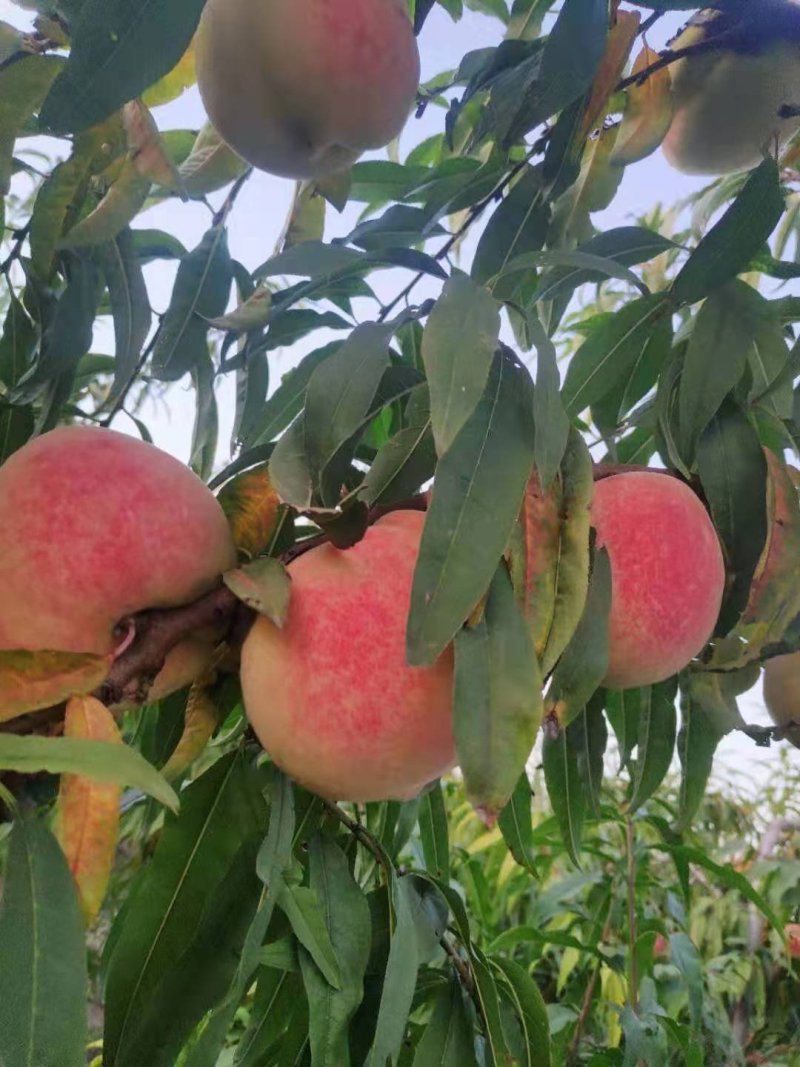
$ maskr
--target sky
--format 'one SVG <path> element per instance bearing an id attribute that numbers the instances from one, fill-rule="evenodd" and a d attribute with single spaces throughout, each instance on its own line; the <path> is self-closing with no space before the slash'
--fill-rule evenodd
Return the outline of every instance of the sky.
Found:
<path id="1" fill-rule="evenodd" d="M 232 254 L 252 270 L 271 255 L 283 228 L 295 192 L 293 182 L 258 173 L 248 182 L 230 218 L 229 233 Z M 704 180 L 686 177 L 669 167 L 659 152 L 627 170 L 619 193 L 610 209 L 595 215 L 595 224 L 604 229 L 631 223 L 631 219 L 660 203 L 670 205 L 705 185 Z M 467 51 L 499 43 L 503 31 L 500 22 L 469 11 L 455 24 L 440 7 L 436 7 L 427 21 L 420 42 L 423 81 L 456 66 Z M 194 412 L 194 395 L 185 383 L 170 390 L 168 404 L 152 405 L 144 415 L 158 445 L 183 460 L 188 460 Z M 755 749 L 752 741 L 740 735 L 731 735 L 720 747 L 715 773 L 718 778 L 738 777 L 742 788 L 759 789 L 779 766 L 779 746 L 769 750 Z M 209 224 L 209 213 L 203 205 L 170 201 L 138 216 L 135 228 L 164 228 L 192 248 Z M 189 90 L 178 100 L 154 112 L 161 130 L 201 127 L 206 118 L 196 89 Z M 430 107 L 421 121 L 411 118 L 400 140 L 400 159 L 405 158 L 410 148 L 443 127 L 443 111 Z M 169 300 L 175 267 L 156 263 L 147 268 L 149 286 L 157 310 L 164 311 Z M 234 408 L 234 387 L 230 376 L 219 390 L 221 463 L 227 458 Z M 270 354 L 273 389 L 307 349 L 302 346 Z M 685 20 L 685 12 L 666 16 L 648 36 L 650 47 L 661 48 Z M 739 702 L 747 721 L 766 725 L 769 721 L 758 687 Z M 387 271 L 369 279 L 380 297 L 389 299 L 405 285 L 407 277 Z M 351 209 L 340 218 L 329 209 L 325 240 L 348 233 L 355 215 Z M 0 0 L 0 19 L 22 28 L 30 25 L 30 14 L 6 0 Z M 97 350 L 109 350 L 110 338 L 100 332 L 96 338 Z M 135 434 L 135 429 L 123 416 L 114 428 Z M 415 292 L 415 301 L 437 293 L 422 286 Z M 790 758 L 800 766 L 800 751 L 790 749 Z M 315 335 L 314 348 L 323 342 Z"/>

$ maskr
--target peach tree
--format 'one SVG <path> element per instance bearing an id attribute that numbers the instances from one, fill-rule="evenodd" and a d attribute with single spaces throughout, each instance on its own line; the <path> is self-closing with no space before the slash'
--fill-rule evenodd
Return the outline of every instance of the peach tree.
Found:
<path id="1" fill-rule="evenodd" d="M 800 637 L 797 361 L 800 83 L 800 12 L 791 0 L 713 0 L 706 11 L 685 0 L 20 0 L 15 24 L 0 23 L 0 1026 L 1 1067 L 428 1067 L 788 1063 L 797 1055 L 796 854 L 760 881 L 723 851 L 732 813 L 706 794 L 720 742 L 738 730 L 756 748 L 799 738 L 800 710 L 792 696 Z M 708 176 L 688 201 L 608 229 L 600 215 L 624 200 L 623 178 L 662 147 L 671 166 Z M 236 243 L 234 222 L 259 230 L 260 205 L 247 197 L 261 170 L 298 179 L 287 223 L 253 269 Z M 417 88 L 417 41 L 477 12 L 492 36 Z M 181 384 L 194 396 L 194 423 L 188 465 L 152 447 L 161 408 L 185 404 Z M 729 901 L 756 924 L 723 964 L 701 916 L 710 893 L 730 931 Z M 198 84 L 211 121 L 198 128 L 167 128 L 162 109 Z M 748 724 L 738 702 L 768 666 L 775 727 Z M 208 223 L 187 248 L 168 223 L 198 206 Z M 770 797 L 782 835 L 796 831 L 794 801 Z M 232 404 L 232 440 L 220 441 L 221 404 Z M 667 179 L 652 199 L 675 200 Z"/>

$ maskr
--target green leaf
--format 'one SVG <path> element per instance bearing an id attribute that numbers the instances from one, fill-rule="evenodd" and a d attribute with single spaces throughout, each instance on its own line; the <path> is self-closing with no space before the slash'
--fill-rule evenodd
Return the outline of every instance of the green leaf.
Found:
<path id="1" fill-rule="evenodd" d="M 570 414 L 577 415 L 605 396 L 620 382 L 629 379 L 634 368 L 639 366 L 657 323 L 670 312 L 670 306 L 662 293 L 632 301 L 592 332 L 570 362 L 563 390 L 564 403 Z"/>
<path id="2" fill-rule="evenodd" d="M 449 884 L 450 877 L 449 838 L 447 815 L 441 783 L 436 783 L 420 800 L 418 819 L 424 858 L 426 867 L 434 877 Z"/>
<path id="3" fill-rule="evenodd" d="M 676 682 L 673 678 L 663 683 L 642 690 L 638 735 L 638 751 L 632 787 L 632 794 L 627 810 L 634 812 L 644 805 L 661 785 L 669 769 L 674 754 L 677 728 L 677 715 L 675 706 Z"/>
<path id="4" fill-rule="evenodd" d="M 388 344 L 395 327 L 368 323 L 356 328 L 346 342 L 314 371 L 307 388 L 304 424 L 305 451 L 314 488 L 320 486 L 323 505 L 334 506 L 338 504 L 341 490 L 340 465 L 334 462 L 341 453 L 342 447 L 359 432 L 372 405 L 389 362 Z"/>
<path id="5" fill-rule="evenodd" d="M 472 971 L 484 1021 L 487 1052 L 487 1067 L 502 1067 L 513 1060 L 503 1025 L 498 988 L 492 967 L 483 952 L 474 945 L 470 945 L 470 956 Z"/>
<path id="6" fill-rule="evenodd" d="M 688 935 L 684 933 L 678 932 L 670 936 L 670 960 L 681 972 L 688 988 L 690 1015 L 693 1029 L 698 1033 L 701 1029 L 703 1017 L 704 983 L 703 962 L 697 949 Z"/>
<path id="7" fill-rule="evenodd" d="M 85 932 L 71 873 L 57 841 L 44 826 L 28 818 L 16 819 L 11 834 L 0 911 L 0 1061 L 10 1067 L 80 1067 L 85 1063 L 87 975 Z"/>
<path id="8" fill-rule="evenodd" d="M 63 59 L 54 56 L 30 55 L 5 65 L 0 70 L 0 202 L 9 191 L 12 171 L 14 145 L 17 137 L 38 109 L 45 98 L 53 81 L 63 66 Z M 2 209 L 0 206 L 0 225 L 3 221 Z"/>
<path id="9" fill-rule="evenodd" d="M 674 300 L 681 304 L 695 303 L 730 281 L 746 269 L 768 240 L 780 220 L 785 208 L 778 165 L 774 159 L 768 158 L 750 175 L 744 188 L 723 217 L 703 238 L 674 282 L 671 293 Z"/>
<path id="10" fill-rule="evenodd" d="M 175 67 L 186 51 L 198 26 L 204 0 L 187 0 L 177 5 L 168 0 L 144 0 L 134 5 L 127 0 L 85 0 L 71 29 L 71 52 L 68 64 L 56 80 L 42 108 L 40 122 L 43 127 L 61 133 L 78 131 L 93 125 L 141 94 Z"/>
<path id="11" fill-rule="evenodd" d="M 533 794 L 527 773 L 522 772 L 509 802 L 500 814 L 498 824 L 511 854 L 519 865 L 530 872 L 534 877 L 538 877 L 534 861 L 534 845 L 531 803 Z"/>
<path id="12" fill-rule="evenodd" d="M 225 756 L 184 792 L 181 818 L 168 820 L 151 863 L 140 873 L 122 917 L 124 924 L 114 940 L 107 975 L 104 1059 L 110 1067 L 171 1066 L 180 1048 L 203 1016 L 218 1003 L 229 986 L 236 968 L 236 960 L 258 902 L 258 887 L 253 870 L 257 843 L 266 823 L 266 812 L 258 781 L 240 752 Z"/>
<path id="13" fill-rule="evenodd" d="M 192 383 L 196 395 L 195 410 L 195 417 L 193 429 L 189 465 L 202 481 L 206 482 L 210 479 L 213 472 L 217 449 L 219 428 L 219 418 L 216 394 L 214 388 L 215 368 L 207 347 L 203 350 L 198 350 L 198 358 L 190 371 Z"/>
<path id="14" fill-rule="evenodd" d="M 192 369 L 207 353 L 208 321 L 222 314 L 227 306 L 232 278 L 232 266 L 228 248 L 227 233 L 223 226 L 216 226 L 208 230 L 199 245 L 181 261 L 176 279 L 170 304 L 162 323 L 158 339 L 153 352 L 153 374 L 160 381 L 177 381 Z"/>
<path id="15" fill-rule="evenodd" d="M 607 550 L 601 549 L 595 552 L 587 599 L 583 613 L 572 638 L 555 668 L 546 699 L 546 714 L 555 715 L 562 727 L 568 726 L 581 712 L 600 685 L 608 669 L 610 644 L 609 630 L 612 590 L 611 565 Z"/>
<path id="16" fill-rule="evenodd" d="M 340 973 L 340 989 L 335 991 L 324 979 L 307 954 L 300 949 L 300 963 L 309 1003 L 309 1026 L 313 1067 L 341 1067 L 349 1062 L 348 1035 L 350 1021 L 361 1003 L 364 993 L 364 979 L 370 952 L 371 929 L 369 908 L 366 898 L 352 877 L 346 857 L 337 845 L 328 837 L 316 836 L 309 845 L 310 885 L 319 903 L 321 914 L 339 965 Z"/>
<path id="17" fill-rule="evenodd" d="M 306 950 L 328 984 L 337 990 L 341 989 L 339 966 L 314 890 L 300 886 L 283 885 L 279 893 L 277 903 L 287 918 L 298 941 Z"/>
<path id="18" fill-rule="evenodd" d="M 517 256 L 540 250 L 546 241 L 550 220 L 550 208 L 543 195 L 540 172 L 536 168 L 527 167 L 490 219 L 479 241 L 472 267 L 472 276 L 478 283 L 485 283 L 500 276 L 507 265 Z M 519 280 L 505 279 L 502 296 L 515 291 Z M 495 296 L 500 296 L 495 285 Z"/>
<path id="19" fill-rule="evenodd" d="M 438 992 L 434 1003 L 433 1014 L 415 1051 L 413 1067 L 478 1067 L 474 1045 L 474 1027 L 473 1014 L 457 979 L 451 978 Z"/>
<path id="20" fill-rule="evenodd" d="M 478 623 L 461 631 L 455 639 L 455 674 L 454 729 L 459 762 L 470 801 L 487 821 L 493 822 L 509 801 L 529 756 L 542 720 L 541 674 L 527 625 L 517 602 L 505 564 L 501 563 L 490 589 L 482 618 Z"/>
<path id="21" fill-rule="evenodd" d="M 119 235 L 100 250 L 100 261 L 104 274 L 111 304 L 115 335 L 115 378 L 109 397 L 109 402 L 116 400 L 137 369 L 142 350 L 150 329 L 152 318 L 149 299 L 140 261 L 134 245 L 132 230 L 124 229 Z"/>
<path id="22" fill-rule="evenodd" d="M 408 1017 L 411 1010 L 420 962 L 414 918 L 414 890 L 410 877 L 399 878 L 392 872 L 391 885 L 391 901 L 395 919 L 381 997 L 374 1040 L 365 1067 L 385 1067 L 387 1060 L 396 1061 L 404 1039 Z"/>
<path id="23" fill-rule="evenodd" d="M 543 746 L 542 758 L 548 794 L 567 850 L 576 866 L 580 866 L 579 855 L 586 809 L 586 796 L 578 764 L 580 724 L 574 723 L 565 730 L 560 728 L 556 737 L 546 731 Z"/>
<path id="24" fill-rule="evenodd" d="M 608 738 L 608 731 L 604 714 L 605 693 L 601 690 L 585 707 L 575 723 L 577 736 L 578 756 L 578 769 L 583 781 L 588 807 L 595 818 L 601 818 L 601 791 L 604 772 L 604 760 Z"/>
<path id="25" fill-rule="evenodd" d="M 488 589 L 515 525 L 531 469 L 533 456 L 530 377 L 505 351 L 497 353 L 484 397 L 437 468 L 435 488 L 427 518 L 414 579 L 407 640 L 409 661 L 412 665 L 428 665 L 436 661 Z"/>
<path id="26" fill-rule="evenodd" d="M 536 316 L 529 316 L 528 327 L 538 353 L 536 383 L 534 395 L 535 463 L 543 490 L 548 489 L 558 473 L 568 448 L 570 435 L 570 420 L 565 409 L 560 390 L 561 382 L 557 362 L 557 352 Z"/>
<path id="27" fill-rule="evenodd" d="M 758 310 L 754 290 L 740 281 L 736 281 L 713 293 L 705 302 L 698 313 L 685 358 L 679 393 L 679 421 L 681 445 L 684 460 L 692 457 L 697 440 L 719 410 L 725 398 L 740 380 L 746 369 L 748 357 L 753 345 Z"/>
<path id="28" fill-rule="evenodd" d="M 620 770 L 629 765 L 632 754 L 638 743 L 638 730 L 642 693 L 641 689 L 629 689 L 627 690 L 608 690 L 606 697 L 606 713 L 616 736 L 620 752 Z"/>
<path id="29" fill-rule="evenodd" d="M 362 485 L 360 495 L 370 506 L 389 504 L 407 499 L 432 478 L 436 467 L 437 458 L 430 416 L 427 385 L 421 384 L 411 391 L 406 409 L 405 419 L 406 425 L 379 450 Z"/>
<path id="30" fill-rule="evenodd" d="M 126 786 L 137 789 L 158 800 L 173 811 L 178 810 L 178 799 L 172 788 L 154 767 L 150 764 L 134 749 L 125 745 L 116 745 L 98 741 L 30 736 L 16 736 L 3 734 L 0 738 L 0 768 L 24 774 L 48 773 L 55 774 L 74 774 L 100 782 Z"/>
<path id="31" fill-rule="evenodd" d="M 35 349 L 38 333 L 18 298 L 11 292 L 9 296 L 9 305 L 0 340 L 0 382 L 10 389 L 16 385 L 26 372 Z"/>
<path id="32" fill-rule="evenodd" d="M 271 620 L 277 627 L 282 627 L 287 618 L 291 595 L 291 578 L 287 569 L 277 558 L 263 557 L 223 575 L 223 580 L 227 586 L 241 601 Z"/>
<path id="33" fill-rule="evenodd" d="M 15 407 L 5 406 L 0 403 L 0 465 L 6 461 L 12 454 L 23 446 L 34 434 L 35 424 L 33 408 L 29 406 L 21 407 Z"/>
<path id="34" fill-rule="evenodd" d="M 303 998 L 302 984 L 298 976 L 263 967 L 260 973 L 253 1001 L 249 1024 L 237 1045 L 234 1062 L 237 1067 L 261 1067 L 270 1060 L 266 1057 L 278 1041 L 284 1048 L 286 1026 L 291 1024 L 293 1010 Z"/>
<path id="35" fill-rule="evenodd" d="M 57 243 L 57 249 L 70 249 L 100 245 L 115 238 L 135 218 L 145 205 L 151 188 L 151 180 L 142 174 L 133 158 L 128 158 L 115 181 L 111 184 L 100 203 L 65 234 Z"/>
<path id="36" fill-rule="evenodd" d="M 697 465 L 703 488 L 715 526 L 724 545 L 729 585 L 720 625 L 725 632 L 733 628 L 747 604 L 753 578 L 767 539 L 767 465 L 758 435 L 744 413 L 732 400 L 727 399 L 701 435 L 697 447 Z"/>
<path id="37" fill-rule="evenodd" d="M 429 387 L 431 416 L 437 452 L 440 457 L 446 453 L 482 398 L 499 341 L 500 323 L 499 306 L 483 287 L 477 285 L 467 276 L 456 271 L 450 279 L 430 316 L 423 336 L 422 351 Z"/>
<path id="38" fill-rule="evenodd" d="M 737 725 L 738 710 L 723 691 L 719 677 L 715 675 L 700 678 L 690 674 L 690 684 L 681 690 L 681 728 L 678 738 L 678 751 L 682 770 L 676 831 L 681 832 L 688 830 L 703 801 L 713 767 L 714 756 L 721 740 Z"/>
<path id="39" fill-rule="evenodd" d="M 528 972 L 512 960 L 492 958 L 491 963 L 501 974 L 510 999 L 522 1027 L 527 1055 L 526 1060 L 528 1067 L 552 1067 L 552 1056 L 549 1021 L 546 1004 L 538 987 Z"/>

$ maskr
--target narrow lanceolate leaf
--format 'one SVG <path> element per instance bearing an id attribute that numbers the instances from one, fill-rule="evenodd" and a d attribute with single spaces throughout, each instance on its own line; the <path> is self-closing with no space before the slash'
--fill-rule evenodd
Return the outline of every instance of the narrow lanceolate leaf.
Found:
<path id="1" fill-rule="evenodd" d="M 455 273 L 448 282 L 430 317 L 423 336 L 422 351 L 429 386 L 431 416 L 437 452 L 440 457 L 445 454 L 481 399 L 499 341 L 500 323 L 499 305 L 486 290 L 461 273 Z"/>
<path id="2" fill-rule="evenodd" d="M 574 724 L 565 730 L 559 730 L 557 736 L 545 735 L 543 747 L 543 764 L 548 794 L 559 826 L 563 841 L 573 862 L 579 867 L 579 855 L 586 809 L 586 798 L 578 764 L 579 724 Z"/>
<path id="3" fill-rule="evenodd" d="M 675 704 L 677 690 L 675 680 L 670 680 L 642 691 L 639 728 L 638 751 L 633 781 L 632 796 L 627 806 L 633 813 L 645 804 L 662 783 L 668 771 L 674 754 L 677 729 L 677 714 Z"/>
<path id="4" fill-rule="evenodd" d="M 562 464 L 570 440 L 570 421 L 565 409 L 560 390 L 561 383 L 555 346 L 547 335 L 538 319 L 530 315 L 528 326 L 538 353 L 536 383 L 534 394 L 535 458 L 536 469 L 543 489 L 548 491 Z"/>
<path id="5" fill-rule="evenodd" d="M 14 452 L 18 450 L 33 436 L 35 428 L 34 410 L 32 406 L 10 406 L 6 407 L 0 404 L 0 465 L 6 461 Z"/>
<path id="6" fill-rule="evenodd" d="M 569 412 L 575 416 L 602 398 L 630 374 L 648 343 L 657 322 L 670 312 L 670 306 L 662 294 L 653 294 L 628 304 L 593 332 L 577 352 L 570 363 L 563 390 L 564 402 Z"/>
<path id="7" fill-rule="evenodd" d="M 624 117 L 612 157 L 612 163 L 621 166 L 627 166 L 647 157 L 661 144 L 669 129 L 673 115 L 671 77 L 668 67 L 648 75 L 642 83 L 632 85 L 627 91 Z M 659 60 L 659 53 L 645 45 L 634 63 L 632 74 L 636 75 L 652 67 Z"/>
<path id="8" fill-rule="evenodd" d="M 268 465 L 264 464 L 243 473 L 226 484 L 219 494 L 219 501 L 228 519 L 237 549 L 253 559 L 269 548 L 277 526 L 280 503 L 278 494 L 270 479 Z"/>
<path id="9" fill-rule="evenodd" d="M 792 468 L 786 466 L 771 452 L 767 451 L 768 476 L 767 493 L 767 541 L 756 569 L 747 606 L 738 624 L 726 638 L 715 643 L 709 666 L 714 669 L 732 670 L 755 661 L 766 646 L 780 642 L 792 621 L 800 612 L 800 591 L 797 580 L 797 561 L 800 550 L 800 502 L 796 475 Z"/>
<path id="10" fill-rule="evenodd" d="M 241 175 L 247 169 L 247 165 L 222 139 L 209 122 L 200 131 L 190 154 L 180 167 L 179 172 L 188 196 L 195 197 L 205 196 L 225 187 Z"/>
<path id="11" fill-rule="evenodd" d="M 729 728 L 719 715 L 710 714 L 702 702 L 693 693 L 691 687 L 681 693 L 681 728 L 678 737 L 678 750 L 682 770 L 679 814 L 676 828 L 680 833 L 690 828 L 693 819 L 701 805 L 711 773 L 716 749 Z"/>
<path id="12" fill-rule="evenodd" d="M 368 323 L 356 328 L 343 346 L 314 371 L 307 388 L 304 427 L 305 449 L 314 486 L 321 486 L 323 503 L 334 507 L 338 502 L 341 487 L 337 478 L 338 466 L 333 462 L 342 448 L 360 429 L 372 405 L 389 361 L 388 346 L 393 327 Z"/>
<path id="13" fill-rule="evenodd" d="M 208 231 L 198 247 L 183 259 L 179 268 L 169 308 L 162 322 L 160 333 L 153 355 L 153 371 L 158 380 L 176 381 L 193 368 L 207 352 L 208 321 L 222 314 L 227 304 L 232 278 L 232 271 L 226 232 L 223 226 L 215 226 Z"/>
<path id="14" fill-rule="evenodd" d="M 398 878 L 394 873 L 391 880 L 391 904 L 394 915 L 394 923 L 374 1039 L 366 1067 L 384 1067 L 387 1060 L 394 1061 L 400 1052 L 415 991 L 420 961 L 413 911 L 415 894 L 409 877 Z"/>
<path id="15" fill-rule="evenodd" d="M 279 893 L 278 905 L 288 920 L 299 943 L 307 952 L 320 974 L 333 989 L 341 990 L 340 970 L 338 961 L 314 891 L 306 887 L 291 885 L 283 885 Z"/>
<path id="16" fill-rule="evenodd" d="M 169 781 L 176 780 L 184 774 L 206 749 L 219 724 L 220 714 L 213 692 L 204 685 L 205 679 L 200 678 L 193 683 L 187 701 L 183 732 L 178 743 L 160 773 Z"/>
<path id="17" fill-rule="evenodd" d="M 415 1052 L 413 1067 L 477 1067 L 474 1040 L 474 1016 L 457 979 L 452 977 L 436 996 L 432 1017 Z"/>
<path id="18" fill-rule="evenodd" d="M 498 823 L 504 839 L 516 862 L 536 877 L 537 873 L 535 869 L 532 814 L 532 791 L 527 772 L 522 772 L 508 804 L 500 814 Z"/>
<path id="19" fill-rule="evenodd" d="M 57 248 L 65 249 L 96 246 L 113 239 L 124 230 L 144 206 L 151 188 L 151 178 L 142 175 L 134 158 L 130 157 L 126 161 L 118 176 L 95 209 L 83 218 L 58 241 Z"/>
<path id="20" fill-rule="evenodd" d="M 150 764 L 134 749 L 126 745 L 110 744 L 104 741 L 48 737 L 1 735 L 0 740 L 0 768 L 26 774 L 46 772 L 53 774 L 72 774 L 91 779 L 96 782 L 112 785 L 123 785 L 140 790 L 158 800 L 175 812 L 178 807 L 178 800 L 173 790 L 154 767 Z"/>
<path id="21" fill-rule="evenodd" d="M 102 120 L 124 104 L 140 95 L 174 68 L 185 54 L 199 21 L 204 0 L 190 0 L 177 6 L 169 0 L 147 0 L 133 6 L 125 0 L 85 0 L 72 27 L 70 58 L 65 70 L 59 75 L 42 109 L 40 120 L 44 127 L 62 133 L 84 129 Z"/>
<path id="22" fill-rule="evenodd" d="M 148 295 L 140 260 L 137 254 L 130 229 L 125 229 L 100 250 L 100 260 L 108 289 L 112 310 L 115 335 L 115 376 L 109 400 L 113 402 L 134 374 L 149 332 L 152 318 Z"/>
<path id="23" fill-rule="evenodd" d="M 110 657 L 85 654 L 50 652 L 0 651 L 0 722 L 8 721 L 29 712 L 53 706 L 74 695 L 93 691 L 105 680 L 111 665 Z"/>
<path id="24" fill-rule="evenodd" d="M 81 1067 L 85 1064 L 87 976 L 85 934 L 72 876 L 57 841 L 42 824 L 27 818 L 17 820 L 12 831 L 0 910 L 0 1062 L 11 1067 Z"/>
<path id="25" fill-rule="evenodd" d="M 687 351 L 680 384 L 679 403 L 679 421 L 682 455 L 685 460 L 690 460 L 698 439 L 720 408 L 725 398 L 737 384 L 744 373 L 755 334 L 754 291 L 742 282 L 736 281 L 712 294 L 700 308 Z"/>
<path id="26" fill-rule="evenodd" d="M 726 550 L 726 568 L 730 584 L 722 614 L 723 633 L 735 625 L 746 606 L 753 577 L 767 539 L 767 462 L 756 431 L 743 411 L 731 400 L 726 400 L 699 439 L 697 450 L 697 462 L 701 481 L 714 523 Z"/>
<path id="27" fill-rule="evenodd" d="M 605 115 L 610 99 L 616 90 L 616 86 L 623 74 L 640 27 L 641 13 L 634 12 L 619 11 L 615 22 L 609 30 L 604 54 L 594 80 L 581 126 L 581 137 L 586 138 Z"/>
<path id="28" fill-rule="evenodd" d="M 63 60 L 54 56 L 30 55 L 0 69 L 0 201 L 4 198 L 9 189 L 15 140 L 17 136 L 38 109 L 48 92 L 53 81 L 63 66 Z M 2 211 L 0 207 L 0 223 L 2 220 Z"/>
<path id="29" fill-rule="evenodd" d="M 313 1067 L 340 1067 L 349 1061 L 348 1040 L 349 1024 L 363 998 L 365 974 L 369 958 L 371 934 L 370 913 L 366 898 L 352 877 L 346 857 L 329 837 L 316 836 L 309 845 L 310 887 L 316 896 L 320 915 L 339 966 L 340 989 L 335 989 L 326 981 L 304 948 L 299 949 L 301 971 L 309 1003 L 309 1032 Z"/>
<path id="30" fill-rule="evenodd" d="M 567 726 L 578 717 L 601 683 L 608 669 L 609 655 L 609 623 L 611 607 L 612 584 L 610 559 L 604 548 L 595 553 L 592 574 L 585 609 L 573 637 L 555 669 L 546 702 L 546 714 L 555 716 L 562 728 Z"/>
<path id="31" fill-rule="evenodd" d="M 608 730 L 604 714 L 605 692 L 600 690 L 589 702 L 575 721 L 578 753 L 578 768 L 582 778 L 588 806 L 595 818 L 601 818 L 601 792 L 604 773 L 604 760 L 608 739 Z"/>
<path id="32" fill-rule="evenodd" d="M 672 296 L 677 302 L 688 304 L 698 301 L 730 281 L 746 269 L 771 236 L 780 219 L 785 207 L 778 165 L 774 159 L 768 157 L 750 176 L 744 188 L 723 217 L 706 235 L 694 251 L 673 285 Z"/>
<path id="33" fill-rule="evenodd" d="M 21 302 L 14 294 L 10 292 L 8 310 L 0 337 L 0 382 L 10 389 L 18 383 L 27 369 L 34 351 L 38 335 L 37 329 L 27 314 Z"/>
<path id="34" fill-rule="evenodd" d="M 516 600 L 506 567 L 502 563 L 492 584 L 481 620 L 457 635 L 455 643 L 455 694 L 454 727 L 459 761 L 469 798 L 485 820 L 492 823 L 509 801 L 530 754 L 542 719 L 542 682 L 538 663 L 524 618 Z"/>
<path id="35" fill-rule="evenodd" d="M 138 1067 L 145 1062 L 155 1067 L 169 1067 L 200 1020 L 224 996 L 235 973 L 237 958 L 257 905 L 259 890 L 254 870 L 257 845 L 267 819 L 260 783 L 240 752 L 222 758 L 183 793 L 182 817 L 167 822 L 151 864 L 141 872 L 124 914 L 124 924 L 114 938 L 107 979 L 104 1060 L 114 1067 Z"/>
<path id="36" fill-rule="evenodd" d="M 497 969 L 504 980 L 500 988 L 507 996 L 518 1018 L 523 1031 L 528 1067 L 552 1067 L 552 1054 L 549 1019 L 544 999 L 534 980 L 524 968 L 511 960 L 493 957 L 490 962 Z"/>
<path id="37" fill-rule="evenodd" d="M 640 719 L 641 689 L 629 689 L 627 690 L 608 690 L 606 696 L 606 713 L 616 736 L 620 754 L 620 770 L 628 766 L 633 752 L 638 743 L 638 728 Z"/>
<path id="38" fill-rule="evenodd" d="M 427 385 L 422 384 L 414 389 L 410 395 L 405 414 L 406 425 L 380 449 L 363 483 L 360 495 L 371 507 L 377 504 L 388 504 L 410 498 L 423 485 L 432 478 L 436 467 L 437 457 L 430 416 Z"/>
<path id="39" fill-rule="evenodd" d="M 57 835 L 76 883 L 85 923 L 90 926 L 98 915 L 103 902 L 113 866 L 117 843 L 122 786 L 118 784 L 102 784 L 87 778 L 66 774 L 62 776 L 57 807 Z M 121 745 L 122 739 L 113 716 L 101 702 L 91 697 L 78 697 L 69 701 L 65 716 L 64 737 L 99 741 Z"/>
<path id="40" fill-rule="evenodd" d="M 249 1024 L 237 1045 L 234 1063 L 236 1067 L 261 1067 L 279 1042 L 285 1048 L 287 1027 L 291 1026 L 293 1013 L 303 998 L 302 982 L 299 975 L 264 967 L 260 972 L 252 1006 Z"/>
<path id="41" fill-rule="evenodd" d="M 577 430 L 572 430 L 558 476 L 547 491 L 543 491 L 539 478 L 535 475 L 528 484 L 518 522 L 512 538 L 510 552 L 513 581 L 533 636 L 535 646 L 545 677 L 550 673 L 571 639 L 584 611 L 588 591 L 590 556 L 590 507 L 593 491 L 593 470 L 591 456 L 583 439 Z"/>
<path id="42" fill-rule="evenodd" d="M 529 375 L 505 352 L 497 353 L 484 397 L 437 468 L 435 488 L 427 518 L 413 585 L 407 641 L 410 662 L 416 666 L 435 662 L 486 592 L 493 579 L 516 522 L 533 461 L 532 407 Z"/>
<path id="43" fill-rule="evenodd" d="M 419 826 L 426 868 L 436 878 L 448 884 L 450 879 L 449 838 L 447 815 L 441 783 L 438 783 L 421 798 L 419 809 Z"/>

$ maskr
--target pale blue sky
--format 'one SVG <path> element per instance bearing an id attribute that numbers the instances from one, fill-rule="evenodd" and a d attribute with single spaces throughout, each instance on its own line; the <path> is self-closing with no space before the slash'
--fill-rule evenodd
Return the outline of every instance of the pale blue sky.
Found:
<path id="1" fill-rule="evenodd" d="M 251 269 L 268 258 L 282 230 L 295 188 L 292 182 L 258 173 L 247 185 L 229 222 L 232 253 Z M 624 224 L 659 203 L 671 204 L 704 185 L 704 181 L 685 177 L 668 167 L 660 152 L 627 171 L 620 192 L 611 208 L 595 217 L 598 225 L 605 228 Z M 498 43 L 502 36 L 501 23 L 467 11 L 460 23 L 454 23 L 437 7 L 428 21 L 420 41 L 424 80 L 456 65 L 467 51 Z M 193 395 L 183 383 L 171 391 L 168 410 L 160 406 L 147 413 L 157 444 L 181 458 L 188 458 L 193 415 Z M 749 740 L 736 735 L 723 742 L 716 773 L 728 777 L 732 772 L 743 772 L 743 781 L 755 787 L 773 773 L 778 759 L 777 750 L 756 750 Z M 209 216 L 204 206 L 171 201 L 140 216 L 135 225 L 140 228 L 161 227 L 176 235 L 191 248 L 208 224 Z M 198 128 L 206 118 L 195 88 L 156 113 L 160 129 Z M 421 121 L 411 119 L 401 139 L 401 159 L 405 157 L 410 147 L 442 128 L 443 112 L 432 108 Z M 163 310 L 168 302 L 174 269 L 157 263 L 147 270 L 156 309 Z M 233 382 L 225 381 L 220 391 L 221 459 L 226 457 L 233 415 Z M 406 277 L 385 271 L 370 281 L 381 296 L 389 298 L 406 284 Z M 679 13 L 665 18 L 649 36 L 650 46 L 660 48 L 684 20 Z M 300 347 L 273 354 L 273 387 L 306 349 Z M 748 721 L 767 723 L 759 687 L 742 700 L 742 709 Z M 0 18 L 22 28 L 30 24 L 30 14 L 6 0 L 0 0 Z M 326 238 L 337 236 L 351 229 L 353 211 L 340 218 L 330 211 Z M 122 419 L 117 428 L 130 432 L 134 429 Z M 427 290 L 421 285 L 414 299 L 424 296 Z M 800 763 L 800 752 L 791 749 L 792 758 Z M 100 345 L 109 339 L 98 336 Z"/>

